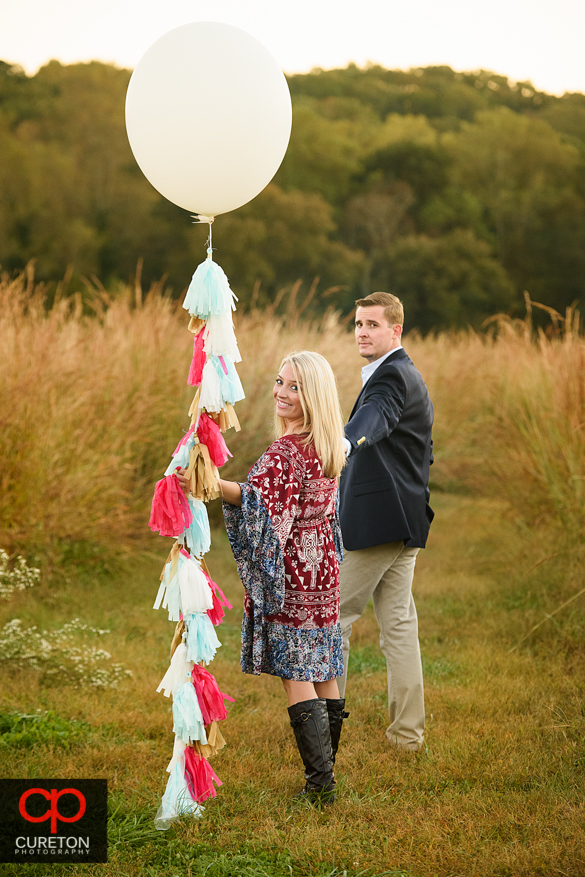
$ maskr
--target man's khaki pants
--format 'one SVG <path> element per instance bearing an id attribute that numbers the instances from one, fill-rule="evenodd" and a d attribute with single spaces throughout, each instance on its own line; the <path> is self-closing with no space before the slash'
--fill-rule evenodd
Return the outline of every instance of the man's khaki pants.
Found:
<path id="1" fill-rule="evenodd" d="M 390 742 L 400 748 L 416 751 L 422 747 L 425 720 L 422 670 L 418 631 L 418 621 L 412 593 L 412 584 L 416 559 L 419 549 L 406 547 L 403 542 L 394 542 L 361 550 L 347 551 L 340 569 L 340 588 L 341 596 L 340 619 L 343 642 L 344 676 L 338 680 L 341 696 L 344 696 L 347 678 L 349 643 L 353 623 L 360 618 L 371 597 L 380 631 L 380 645 L 387 664 L 389 713 L 390 721 L 386 734 Z"/>

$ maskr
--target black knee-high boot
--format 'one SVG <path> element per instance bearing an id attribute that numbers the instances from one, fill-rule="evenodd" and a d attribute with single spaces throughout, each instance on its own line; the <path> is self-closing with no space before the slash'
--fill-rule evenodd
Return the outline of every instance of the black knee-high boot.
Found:
<path id="1" fill-rule="evenodd" d="M 297 744 L 305 769 L 306 784 L 298 797 L 306 796 L 311 799 L 331 802 L 335 799 L 334 788 L 333 763 L 328 711 L 326 700 L 317 698 L 298 703 L 288 708 L 289 715 Z"/>
<path id="2" fill-rule="evenodd" d="M 339 743 L 343 721 L 349 717 L 349 712 L 345 711 L 345 698 L 333 699 L 327 698 L 326 702 L 328 714 L 332 753 L 332 763 L 334 766 Z"/>

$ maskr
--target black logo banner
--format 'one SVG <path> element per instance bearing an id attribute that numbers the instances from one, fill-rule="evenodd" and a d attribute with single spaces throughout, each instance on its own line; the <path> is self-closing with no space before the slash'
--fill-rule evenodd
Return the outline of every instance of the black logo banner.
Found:
<path id="1" fill-rule="evenodd" d="M 0 779 L 0 810 L 2 821 L 0 832 L 0 863 L 30 862 L 47 864 L 100 863 L 107 863 L 107 779 Z"/>

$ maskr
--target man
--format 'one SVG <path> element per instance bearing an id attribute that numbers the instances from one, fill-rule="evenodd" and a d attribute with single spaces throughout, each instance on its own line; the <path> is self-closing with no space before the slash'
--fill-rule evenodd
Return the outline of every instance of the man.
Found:
<path id="1" fill-rule="evenodd" d="M 429 467 L 432 462 L 432 439 L 433 407 L 424 381 L 401 345 L 403 308 L 399 298 L 384 292 L 376 292 L 356 302 L 355 335 L 360 355 L 368 362 L 362 369 L 363 386 L 345 429 L 347 464 L 340 481 L 340 518 L 346 556 L 341 566 L 341 623 L 345 670 L 339 690 L 344 697 L 352 626 L 372 598 L 380 633 L 380 645 L 387 664 L 390 724 L 385 735 L 398 749 L 419 751 L 423 744 L 424 722 L 424 698 L 417 615 L 411 590 L 416 556 L 425 545 L 433 513 L 429 505 Z"/>

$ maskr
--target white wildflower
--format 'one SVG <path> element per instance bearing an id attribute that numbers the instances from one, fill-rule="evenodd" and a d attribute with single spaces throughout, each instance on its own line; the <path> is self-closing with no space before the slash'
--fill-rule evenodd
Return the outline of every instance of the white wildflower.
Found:
<path id="1" fill-rule="evenodd" d="M 15 592 L 22 591 L 39 583 L 40 579 L 40 570 L 28 566 L 24 558 L 18 556 L 12 570 L 10 567 L 10 558 L 5 550 L 0 549 L 0 598 L 5 599 L 9 599 Z"/>
<path id="2" fill-rule="evenodd" d="M 91 627 L 77 619 L 68 622 L 59 629 L 39 632 L 36 626 L 25 629 L 20 619 L 13 619 L 0 630 L 0 663 L 8 663 L 21 667 L 41 671 L 45 680 L 55 684 L 67 684 L 76 687 L 117 688 L 121 681 L 132 675 L 132 671 L 124 669 L 120 664 L 103 665 L 111 660 L 111 654 L 104 649 L 94 647 L 80 641 L 80 634 L 99 636 L 107 634 L 108 630 Z"/>

